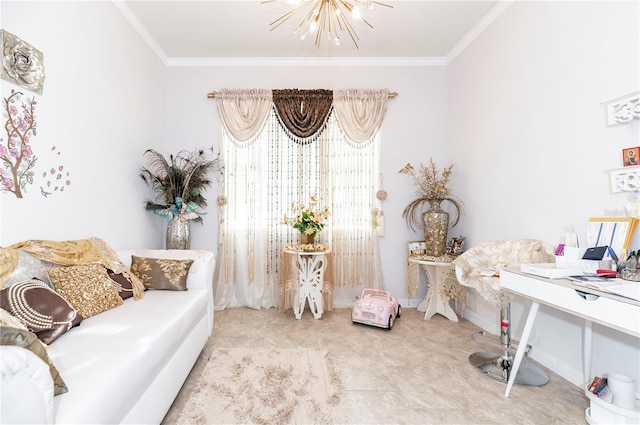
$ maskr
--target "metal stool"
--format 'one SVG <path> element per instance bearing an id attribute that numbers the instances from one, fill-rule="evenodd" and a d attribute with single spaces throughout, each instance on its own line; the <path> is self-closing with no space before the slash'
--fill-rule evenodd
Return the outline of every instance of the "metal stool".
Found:
<path id="1" fill-rule="evenodd" d="M 506 307 L 501 310 L 500 327 L 500 342 L 503 347 L 502 353 L 494 352 L 478 352 L 474 353 L 469 356 L 469 363 L 480 372 L 491 378 L 507 383 L 509 379 L 513 362 L 513 356 L 511 350 L 511 330 L 510 323 L 511 307 L 510 302 Z M 541 386 L 546 384 L 549 379 L 545 372 L 536 366 L 529 363 L 523 360 L 516 376 L 515 383 L 520 385 Z M 484 335 L 484 332 L 474 334 L 474 336 Z"/>
<path id="2" fill-rule="evenodd" d="M 490 304 L 500 307 L 500 344 L 502 348 L 500 352 L 477 352 L 469 355 L 469 362 L 476 370 L 493 379 L 506 383 L 509 379 L 514 359 L 513 352 L 516 347 L 511 346 L 511 304 L 509 296 L 504 294 L 499 287 L 499 277 L 480 276 L 478 269 L 493 268 L 497 264 L 513 265 L 531 262 L 549 262 L 554 261 L 553 248 L 539 241 L 533 240 L 506 240 L 485 242 L 474 247 L 464 253 L 454 261 L 458 281 L 463 285 L 473 288 L 482 287 L 480 293 Z M 549 379 L 544 371 L 523 359 L 515 380 L 515 384 L 535 386 L 545 385 Z M 485 335 L 485 331 L 474 333 L 473 338 Z M 526 355 L 531 347 L 527 347 Z"/>

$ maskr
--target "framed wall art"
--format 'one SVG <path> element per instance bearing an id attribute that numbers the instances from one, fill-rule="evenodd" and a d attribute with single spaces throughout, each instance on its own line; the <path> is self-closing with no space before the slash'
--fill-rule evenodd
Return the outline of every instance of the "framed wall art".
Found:
<path id="1" fill-rule="evenodd" d="M 43 53 L 38 50 L 30 44 L 5 30 L 0 30 L 0 43 L 2 46 L 2 69 L 0 75 L 1 78 L 41 95 L 43 90 L 43 86 L 45 77 Z"/>
<path id="2" fill-rule="evenodd" d="M 410 256 L 413 255 L 425 255 L 426 253 L 426 245 L 425 241 L 411 241 L 409 242 L 408 243 L 408 251 Z"/>
<path id="3" fill-rule="evenodd" d="M 634 147 L 630 148 L 626 148 L 622 150 L 622 154 L 623 166 L 633 166 L 640 165 L 640 147 Z"/>
<path id="4" fill-rule="evenodd" d="M 455 237 L 451 238 L 451 239 L 447 245 L 446 253 L 450 255 L 455 255 L 453 256 L 460 255 L 463 251 L 463 250 L 465 238 L 461 236 L 457 236 L 459 237 Z"/>

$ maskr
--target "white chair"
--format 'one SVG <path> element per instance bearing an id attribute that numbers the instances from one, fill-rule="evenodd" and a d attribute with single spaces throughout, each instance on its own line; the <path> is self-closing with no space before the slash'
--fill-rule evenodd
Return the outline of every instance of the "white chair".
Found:
<path id="1" fill-rule="evenodd" d="M 513 362 L 513 356 L 511 344 L 511 296 L 500 288 L 499 269 L 505 266 L 518 266 L 524 263 L 547 263 L 555 261 L 553 247 L 538 240 L 530 239 L 515 239 L 513 240 L 497 240 L 480 243 L 460 255 L 454 262 L 457 280 L 461 284 L 475 289 L 477 293 L 492 305 L 500 309 L 500 343 L 502 347 L 502 352 L 477 352 L 469 355 L 469 363 L 486 376 L 507 383 Z M 523 360 L 515 380 L 516 384 L 540 386 L 548 383 L 548 377 L 541 369 Z M 484 331 L 473 334 L 473 338 L 484 334 Z M 489 274 L 492 268 L 499 271 L 493 275 Z"/>

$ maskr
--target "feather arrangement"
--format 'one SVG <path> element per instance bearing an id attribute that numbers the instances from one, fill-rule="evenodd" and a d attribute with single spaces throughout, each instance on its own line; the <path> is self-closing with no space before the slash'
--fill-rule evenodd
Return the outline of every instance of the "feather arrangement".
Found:
<path id="1" fill-rule="evenodd" d="M 146 201 L 145 208 L 162 217 L 172 220 L 176 218 L 201 222 L 203 213 L 202 209 L 207 206 L 207 202 L 202 192 L 213 183 L 209 177 L 210 173 L 222 170 L 222 162 L 220 158 L 211 159 L 204 150 L 197 150 L 190 152 L 184 150 L 175 155 L 171 154 L 168 159 L 154 149 L 148 149 L 144 154 L 148 161 L 148 166 L 141 169 L 140 176 L 145 183 L 151 187 L 156 197 L 156 201 Z"/>

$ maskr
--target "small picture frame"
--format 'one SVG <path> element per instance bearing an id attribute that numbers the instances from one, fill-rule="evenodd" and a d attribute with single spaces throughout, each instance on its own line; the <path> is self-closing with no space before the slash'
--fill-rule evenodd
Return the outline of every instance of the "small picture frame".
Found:
<path id="1" fill-rule="evenodd" d="M 640 147 L 633 147 L 631 148 L 626 148 L 622 150 L 623 166 L 635 166 L 640 165 Z"/>
<path id="2" fill-rule="evenodd" d="M 455 237 L 451 238 L 451 239 L 447 245 L 447 248 L 446 253 L 450 255 L 456 256 L 461 254 L 463 250 L 465 238 L 461 236 L 457 236 L 459 237 Z"/>
<path id="3" fill-rule="evenodd" d="M 425 241 L 412 241 L 408 242 L 408 251 L 410 256 L 417 255 L 426 255 L 426 245 Z"/>

